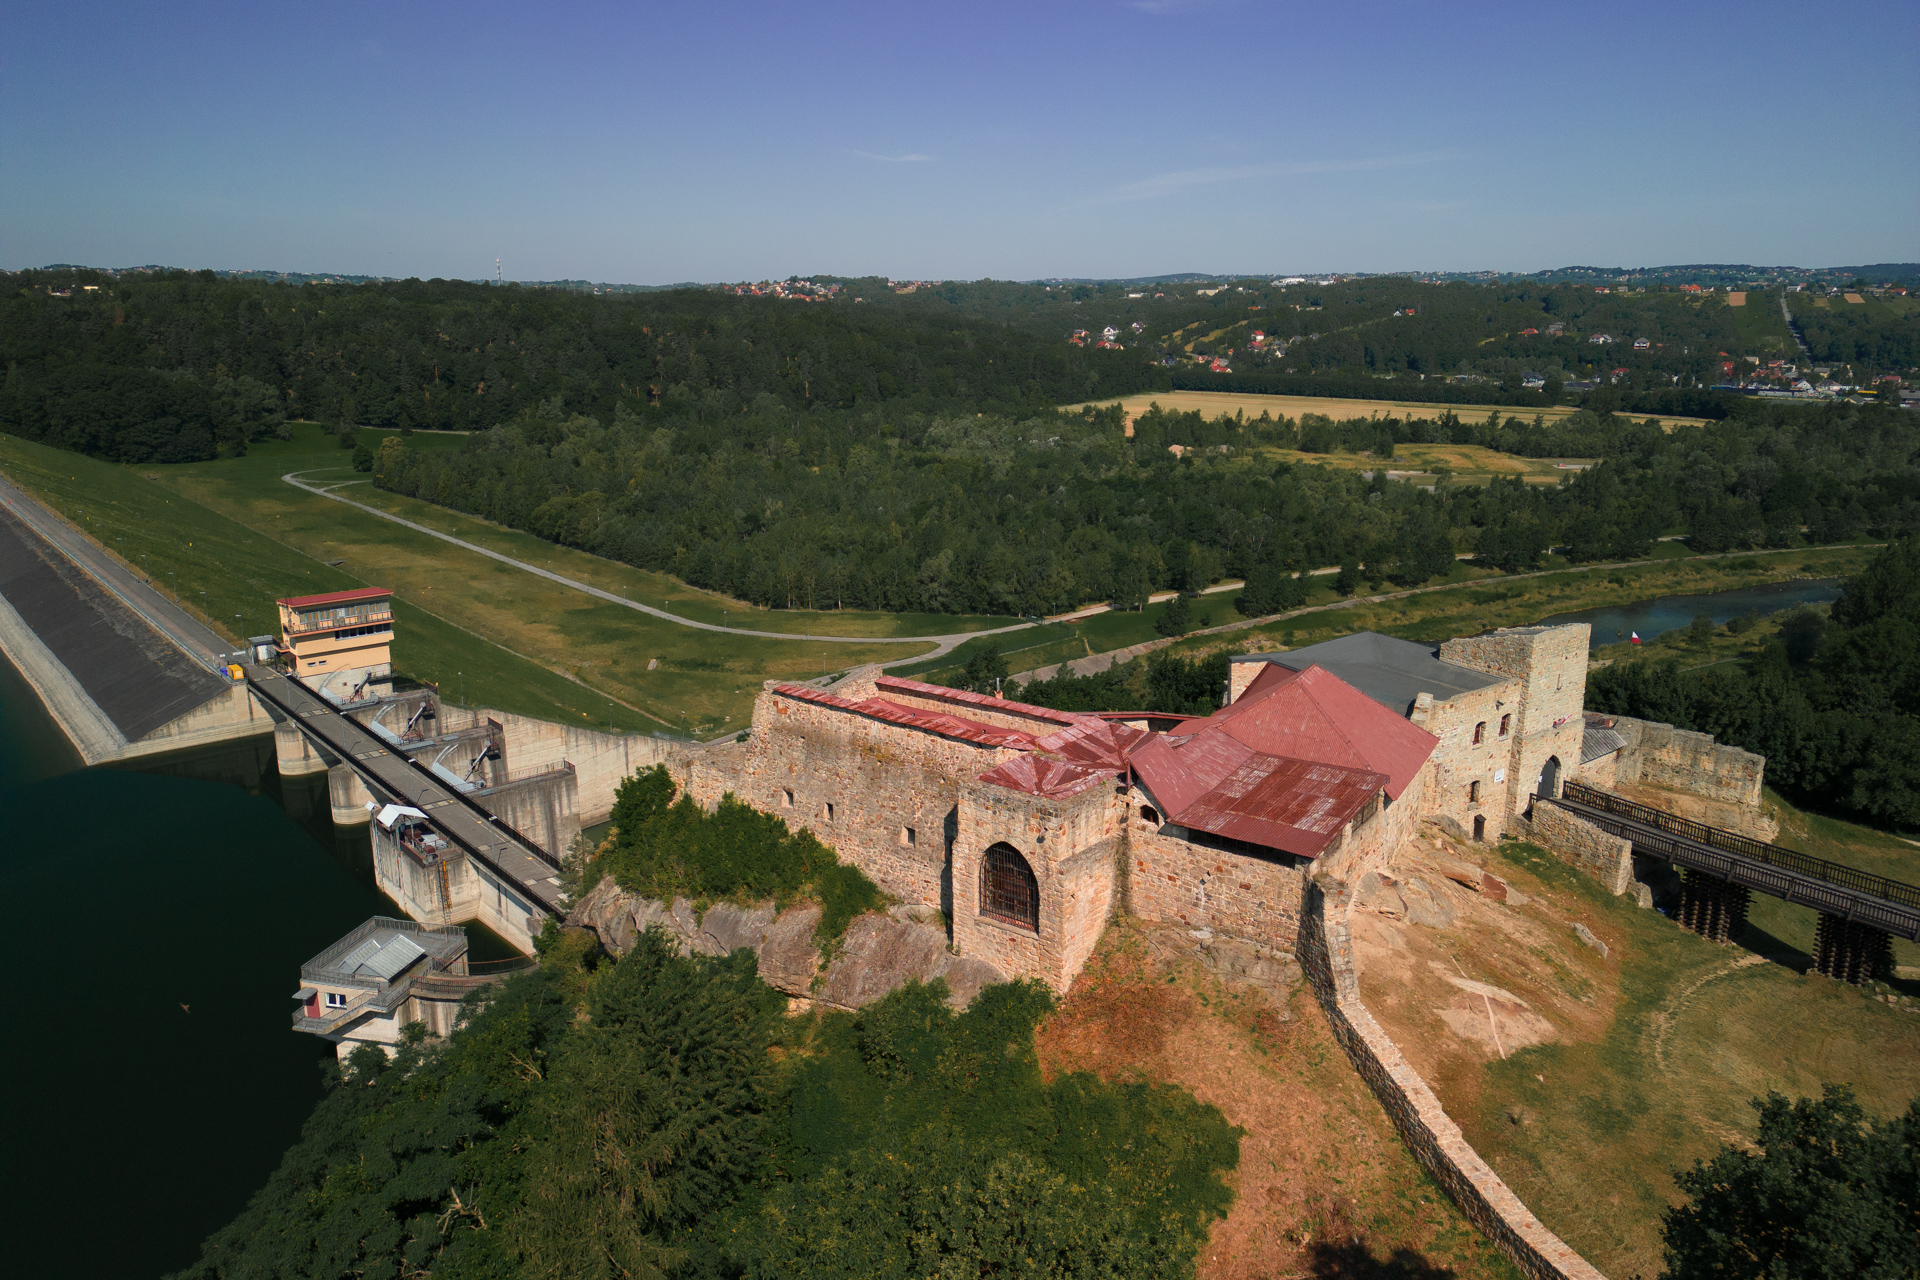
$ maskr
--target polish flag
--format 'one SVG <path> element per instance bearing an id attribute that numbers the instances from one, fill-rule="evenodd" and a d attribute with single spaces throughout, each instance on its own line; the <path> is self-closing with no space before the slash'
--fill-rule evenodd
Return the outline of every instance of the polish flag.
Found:
<path id="1" fill-rule="evenodd" d="M 1630 644 L 1639 645 L 1643 643 L 1641 639 L 1638 635 L 1637 631 L 1632 631 L 1630 639 Z"/>

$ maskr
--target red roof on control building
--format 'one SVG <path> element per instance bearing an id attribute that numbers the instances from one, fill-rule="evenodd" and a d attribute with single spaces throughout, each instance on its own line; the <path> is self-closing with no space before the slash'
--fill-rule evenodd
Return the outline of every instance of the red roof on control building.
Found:
<path id="1" fill-rule="evenodd" d="M 378 588 L 359 589 L 276 600 L 277 604 L 295 609 L 302 609 L 330 605 L 339 605 L 389 597 L 392 593 L 390 589 Z"/>

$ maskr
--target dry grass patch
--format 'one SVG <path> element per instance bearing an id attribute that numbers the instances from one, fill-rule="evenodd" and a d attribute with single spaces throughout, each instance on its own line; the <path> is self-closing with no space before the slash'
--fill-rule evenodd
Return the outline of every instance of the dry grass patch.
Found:
<path id="1" fill-rule="evenodd" d="M 1552 423 L 1580 411 L 1572 405 L 1534 409 L 1484 404 L 1442 404 L 1415 401 L 1379 400 L 1249 393 L 1183 390 L 1140 393 L 1115 399 L 1089 402 L 1094 408 L 1120 404 L 1130 422 L 1156 403 L 1169 412 L 1199 411 L 1209 418 L 1238 412 L 1255 419 L 1263 412 L 1275 418 L 1315 412 L 1337 420 L 1385 415 L 1401 417 L 1435 419 L 1448 411 L 1463 419 L 1484 419 L 1489 412 L 1515 416 L 1528 421 L 1537 415 Z M 1661 417 L 1665 425 L 1706 425 L 1703 418 Z M 1086 405 L 1063 406 L 1063 411 L 1073 412 Z"/>
<path id="2" fill-rule="evenodd" d="M 1202 1280 L 1274 1280 L 1279 1277 L 1382 1275 L 1516 1278 L 1517 1271 L 1471 1228 L 1400 1143 L 1384 1112 L 1338 1048 L 1307 987 L 1297 980 L 1263 985 L 1220 981 L 1206 966 L 1199 944 L 1185 931 L 1128 921 L 1111 927 L 1071 993 L 1035 1037 L 1041 1063 L 1048 1073 L 1087 1069 L 1107 1079 L 1162 1081 L 1187 1089 L 1244 1130 L 1239 1168 L 1230 1176 L 1237 1198 L 1227 1217 L 1215 1224 L 1198 1268 Z"/>

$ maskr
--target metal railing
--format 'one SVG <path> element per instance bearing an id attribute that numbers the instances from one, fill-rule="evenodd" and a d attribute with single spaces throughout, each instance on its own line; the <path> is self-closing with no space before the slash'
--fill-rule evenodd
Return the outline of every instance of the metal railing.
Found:
<path id="1" fill-rule="evenodd" d="M 473 792 L 477 795 L 503 787 L 518 784 L 552 775 L 564 775 L 576 772 L 575 767 L 571 762 L 564 759 L 554 764 L 536 765 L 507 771 L 504 776 Z"/>
<path id="2" fill-rule="evenodd" d="M 1910 907 L 1920 908 L 1920 886 L 1903 883 L 1784 847 L 1770 844 L 1673 815 L 1582 784 L 1569 782 L 1562 787 L 1562 798 L 1783 870 Z"/>

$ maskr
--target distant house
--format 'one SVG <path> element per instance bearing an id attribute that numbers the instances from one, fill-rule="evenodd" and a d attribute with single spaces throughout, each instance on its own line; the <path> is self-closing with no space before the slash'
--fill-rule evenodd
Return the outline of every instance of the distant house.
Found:
<path id="1" fill-rule="evenodd" d="M 1639 338 L 1634 341 L 1633 346 L 1634 350 L 1648 350 L 1652 344 L 1648 338 Z"/>
<path id="2" fill-rule="evenodd" d="M 1590 344 L 1599 345 L 1611 344 L 1616 340 L 1610 335 L 1602 333 L 1591 335 L 1588 340 Z"/>
<path id="3" fill-rule="evenodd" d="M 1565 326 L 1564 322 L 1554 322 L 1549 325 L 1546 331 L 1549 336 L 1560 336 L 1564 334 L 1565 330 Z"/>
<path id="4" fill-rule="evenodd" d="M 1527 389 L 1539 389 L 1544 387 L 1545 379 L 1539 372 L 1529 370 L 1522 374 L 1522 386 Z"/>
<path id="5" fill-rule="evenodd" d="M 1112 341 L 1118 338 L 1120 330 L 1114 326 L 1107 326 L 1102 332 L 1102 337 L 1108 341 Z"/>
<path id="6" fill-rule="evenodd" d="M 1688 284 L 1681 287 L 1682 292 L 1687 293 L 1698 294 L 1702 292 L 1702 288 L 1697 284 Z"/>
<path id="7" fill-rule="evenodd" d="M 1611 293 L 1611 288 L 1604 286 L 1596 286 L 1595 292 L 1599 294 L 1606 294 Z"/>
<path id="8" fill-rule="evenodd" d="M 1143 322 L 1135 321 L 1130 326 L 1131 330 L 1137 334 L 1144 332 L 1145 326 Z"/>
<path id="9" fill-rule="evenodd" d="M 1520 336 L 1537 336 L 1539 332 L 1537 329 L 1529 327 L 1520 331 Z"/>

